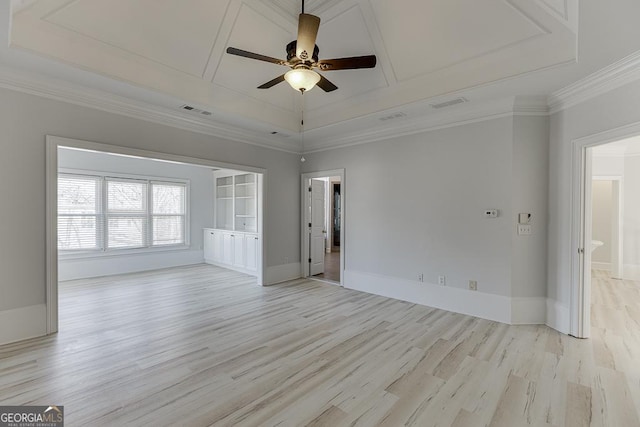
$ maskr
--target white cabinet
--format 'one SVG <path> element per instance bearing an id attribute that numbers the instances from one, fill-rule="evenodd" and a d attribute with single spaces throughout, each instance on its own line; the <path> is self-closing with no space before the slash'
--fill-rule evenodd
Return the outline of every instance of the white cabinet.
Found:
<path id="1" fill-rule="evenodd" d="M 244 268 L 245 262 L 245 236 L 241 234 L 235 234 L 231 236 L 233 241 L 234 254 L 232 264 L 235 267 Z"/>
<path id="2" fill-rule="evenodd" d="M 210 230 L 213 236 L 213 249 L 212 260 L 216 262 L 222 262 L 222 257 L 224 245 L 223 238 L 223 233 L 216 230 Z M 206 229 L 205 232 L 206 234 Z"/>
<path id="3" fill-rule="evenodd" d="M 262 183 L 260 174 L 233 171 L 229 170 L 218 170 L 213 172 L 215 195 L 215 209 L 214 228 L 205 229 L 204 258 L 206 262 L 250 274 L 256 275 L 261 264 L 259 261 L 261 252 L 258 224 L 260 194 Z"/>
<path id="4" fill-rule="evenodd" d="M 247 271 L 257 272 L 258 260 L 258 236 L 246 235 L 245 238 L 245 267 Z"/>
<path id="5" fill-rule="evenodd" d="M 231 265 L 233 264 L 234 250 L 234 235 L 230 233 L 226 233 L 219 231 L 222 235 L 222 244 L 223 248 L 221 257 L 220 261 L 224 264 Z"/>
<path id="6" fill-rule="evenodd" d="M 215 229 L 204 229 L 204 256 L 205 262 L 254 275 L 257 273 L 259 248 L 259 238 L 257 234 Z"/>
<path id="7" fill-rule="evenodd" d="M 216 252 L 215 247 L 215 234 L 214 230 L 204 229 L 203 244 L 204 258 L 206 262 L 216 261 L 215 256 Z"/>

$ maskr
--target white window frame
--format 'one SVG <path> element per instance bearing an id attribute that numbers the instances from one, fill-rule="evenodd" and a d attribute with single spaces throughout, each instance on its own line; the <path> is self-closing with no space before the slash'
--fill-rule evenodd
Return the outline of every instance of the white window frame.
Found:
<path id="1" fill-rule="evenodd" d="M 190 209 L 190 180 L 179 178 L 129 174 L 90 170 L 60 168 L 57 175 L 74 175 L 92 177 L 96 177 L 101 180 L 100 189 L 101 193 L 100 212 L 98 216 L 102 221 L 102 234 L 99 238 L 100 249 L 82 250 L 58 250 L 60 259 L 69 259 L 103 257 L 171 251 L 190 249 L 190 224 L 191 220 Z M 127 181 L 132 180 L 147 182 L 147 205 L 146 214 L 147 220 L 146 241 L 144 247 L 108 248 L 108 226 L 107 199 L 107 179 Z M 152 223 L 153 219 L 152 208 L 152 183 L 185 186 L 184 243 L 176 244 L 153 245 Z"/>
<path id="2" fill-rule="evenodd" d="M 147 200 L 148 220 L 148 229 L 149 241 L 153 248 L 159 248 L 177 246 L 181 246 L 184 244 L 163 244 L 153 245 L 153 232 L 154 234 L 153 221 L 154 217 L 169 217 L 182 216 L 184 219 L 184 235 L 185 243 L 188 239 L 189 231 L 190 230 L 188 218 L 188 213 L 189 201 L 188 197 L 189 193 L 189 187 L 188 183 L 182 182 L 162 180 L 153 179 L 148 181 L 148 196 Z M 184 187 L 185 192 L 184 203 L 184 214 L 157 214 L 153 212 L 153 205 L 154 201 L 153 194 L 153 185 L 180 186 Z"/>
<path id="3" fill-rule="evenodd" d="M 58 180 L 61 175 L 70 176 L 81 178 L 89 178 L 97 181 L 98 184 L 96 190 L 96 214 L 60 214 L 58 211 L 58 218 L 63 217 L 73 217 L 94 216 L 96 219 L 96 248 L 78 249 L 57 249 L 62 253 L 68 254 L 75 253 L 84 253 L 97 254 L 103 252 L 105 244 L 104 239 L 105 234 L 102 226 L 104 223 L 104 205 L 102 197 L 104 181 L 99 176 L 82 173 L 58 172 Z"/>

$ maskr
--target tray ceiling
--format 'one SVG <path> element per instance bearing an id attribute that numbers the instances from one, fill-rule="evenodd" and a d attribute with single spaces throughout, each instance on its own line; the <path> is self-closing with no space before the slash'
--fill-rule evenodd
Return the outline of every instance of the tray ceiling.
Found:
<path id="1" fill-rule="evenodd" d="M 224 51 L 230 46 L 284 59 L 286 44 L 295 39 L 300 2 L 294 0 L 14 0 L 11 44 L 102 75 L 161 93 L 222 115 L 235 115 L 280 129 L 297 131 L 300 96 L 284 82 L 268 90 L 257 90 L 257 86 L 287 71 L 285 67 L 228 55 Z M 427 101 L 432 98 L 502 80 L 577 60 L 573 0 L 382 0 L 306 0 L 306 11 L 322 17 L 317 43 L 321 59 L 372 54 L 379 58 L 375 69 L 327 72 L 323 74 L 340 88 L 327 94 L 317 88 L 305 95 L 308 127 L 316 129 L 401 106 Z"/>

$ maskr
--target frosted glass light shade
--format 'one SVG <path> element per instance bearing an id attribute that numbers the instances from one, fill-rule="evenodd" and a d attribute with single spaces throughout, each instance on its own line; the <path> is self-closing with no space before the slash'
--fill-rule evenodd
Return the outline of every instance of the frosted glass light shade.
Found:
<path id="1" fill-rule="evenodd" d="M 294 69 L 287 72 L 284 77 L 291 87 L 298 91 L 304 90 L 305 91 L 311 90 L 320 80 L 320 75 L 317 73 L 311 70 L 303 68 Z"/>

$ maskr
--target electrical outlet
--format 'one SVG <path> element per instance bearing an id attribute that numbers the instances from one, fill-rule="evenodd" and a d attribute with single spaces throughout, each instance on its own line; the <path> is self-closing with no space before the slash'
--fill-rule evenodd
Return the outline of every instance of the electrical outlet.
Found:
<path id="1" fill-rule="evenodd" d="M 446 280 L 445 276 L 438 276 L 438 284 L 442 286 L 446 286 Z"/>
<path id="2" fill-rule="evenodd" d="M 472 290 L 477 291 L 477 281 L 473 280 L 470 280 L 469 283 L 469 290 Z"/>
<path id="3" fill-rule="evenodd" d="M 422 273 L 418 273 L 417 278 L 419 282 L 424 282 L 424 274 Z"/>

